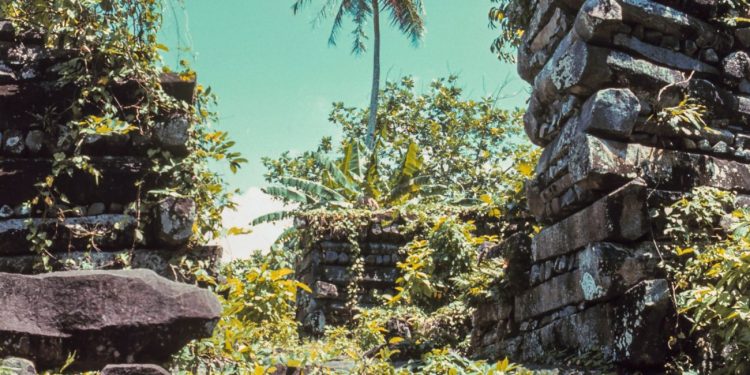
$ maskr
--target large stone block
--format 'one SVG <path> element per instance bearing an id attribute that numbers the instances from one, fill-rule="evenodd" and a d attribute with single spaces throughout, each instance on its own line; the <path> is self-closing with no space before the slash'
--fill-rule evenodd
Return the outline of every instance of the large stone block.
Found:
<path id="1" fill-rule="evenodd" d="M 638 118 L 641 108 L 640 102 L 634 93 L 628 89 L 605 89 L 597 92 L 588 99 L 581 108 L 579 118 L 577 122 L 578 132 L 602 136 L 606 138 L 627 139 L 631 134 Z"/>
<path id="2" fill-rule="evenodd" d="M 518 336 L 505 340 L 497 348 L 499 352 L 498 359 L 506 356 L 517 362 L 526 362 L 535 363 L 554 362 L 555 358 L 551 357 L 550 353 L 564 353 L 579 354 L 598 353 L 606 360 L 613 358 L 614 354 L 614 333 L 611 328 L 614 322 L 613 309 L 609 304 L 599 304 L 579 312 L 558 319 L 538 329 L 520 333 Z"/>
<path id="3" fill-rule="evenodd" d="M 53 254 L 52 258 L 48 260 L 48 266 L 54 271 L 63 271 L 70 270 L 76 267 L 99 270 L 126 268 L 124 267 L 149 269 L 161 276 L 172 280 L 188 282 L 196 281 L 189 275 L 185 275 L 178 272 L 184 261 L 203 264 L 210 275 L 217 276 L 219 272 L 219 265 L 222 255 L 222 248 L 217 246 L 202 246 L 204 247 L 165 250 L 161 249 L 143 249 L 108 251 L 69 251 Z M 22 274 L 35 274 L 47 271 L 41 267 L 44 261 L 41 255 L 17 255 L 15 256 L 0 256 L 0 272 Z"/>
<path id="4" fill-rule="evenodd" d="M 176 247 L 185 245 L 191 239 L 196 218 L 196 204 L 191 198 L 180 198 L 168 197 L 159 202 L 156 206 L 154 212 L 154 235 L 159 244 L 171 247 Z"/>
<path id="5" fill-rule="evenodd" d="M 627 24 L 631 25 L 636 24 L 667 34 L 679 37 L 690 36 L 695 37 L 700 36 L 704 38 L 717 39 L 719 35 L 716 28 L 697 18 L 652 0 L 587 0 L 582 6 L 575 23 L 575 30 L 585 40 L 602 42 L 611 41 L 615 33 L 621 30 L 623 25 Z"/>
<path id="6" fill-rule="evenodd" d="M 90 162 L 91 166 L 102 173 L 98 180 L 86 171 L 76 170 L 72 176 L 64 173 L 56 180 L 56 185 L 62 194 L 66 195 L 72 205 L 84 205 L 98 202 L 126 204 L 137 200 L 139 189 L 135 184 L 142 180 L 153 180 L 146 178 L 150 167 L 148 160 L 132 157 L 95 157 Z M 34 185 L 43 181 L 52 172 L 52 160 L 42 159 L 7 158 L 0 161 L 0 206 L 5 205 L 14 207 L 32 199 L 40 193 Z M 147 181 L 143 188 L 145 192 L 153 185 L 154 181 Z"/>
<path id="7" fill-rule="evenodd" d="M 34 229 L 38 232 L 47 234 L 47 239 L 52 240 L 47 251 L 56 252 L 85 249 L 89 246 L 99 249 L 110 250 L 131 248 L 134 244 L 134 234 L 137 224 L 135 218 L 129 215 L 108 214 L 104 215 L 66 218 L 62 220 L 54 219 L 12 219 L 0 221 L 0 256 L 21 255 L 31 255 L 31 244 L 28 238 Z"/>
<path id="8" fill-rule="evenodd" d="M 615 348 L 616 361 L 632 368 L 657 367 L 666 362 L 669 350 L 667 343 L 673 332 L 674 317 L 675 313 L 669 283 L 664 279 L 656 279 L 641 282 L 620 299 L 615 309 L 616 318 L 613 329 L 616 335 Z"/>
<path id="9" fill-rule="evenodd" d="M 545 228 L 532 239 L 532 259 L 537 262 L 565 254 L 583 248 L 586 244 L 601 241 L 620 241 L 631 242 L 639 239 L 649 232 L 650 225 L 648 209 L 646 204 L 647 192 L 644 183 L 636 180 L 626 185 L 581 211 L 551 226 Z"/>
<path id="10" fill-rule="evenodd" d="M 567 94 L 574 94 L 580 96 L 589 96 L 598 90 L 612 85 L 616 83 L 626 83 L 641 88 L 652 90 L 657 90 L 667 85 L 685 81 L 688 73 L 655 64 L 647 60 L 637 58 L 627 53 L 591 45 L 581 39 L 575 31 L 571 31 L 559 44 L 555 52 L 534 80 L 534 94 L 542 107 L 551 104 L 555 99 Z"/>
<path id="11" fill-rule="evenodd" d="M 592 303 L 611 300 L 623 294 L 631 287 L 643 280 L 655 277 L 658 272 L 657 265 L 659 260 L 653 244 L 649 242 L 628 246 L 605 242 L 591 243 L 577 254 L 579 269 L 554 277 L 548 281 L 532 288 L 515 298 L 514 319 L 519 322 L 544 315 L 563 307 L 576 305 L 582 302 Z"/>
<path id="12" fill-rule="evenodd" d="M 714 75 L 719 75 L 720 73 L 718 69 L 710 65 L 699 60 L 667 48 L 657 47 L 641 41 L 625 34 L 616 34 L 613 39 L 613 44 L 618 47 L 634 52 L 650 60 L 662 65 L 676 69 Z"/>
<path id="13" fill-rule="evenodd" d="M 517 64 L 519 75 L 528 82 L 532 82 L 534 78 L 544 66 L 554 52 L 557 46 L 571 28 L 574 17 L 570 12 L 558 6 L 554 0 L 543 0 L 537 3 L 534 14 L 524 35 L 524 40 L 518 51 L 518 60 Z"/>
<path id="14" fill-rule="evenodd" d="M 78 353 L 72 369 L 81 370 L 98 370 L 111 363 L 162 363 L 191 340 L 210 336 L 221 312 L 221 304 L 211 292 L 188 285 L 169 281 L 146 269 L 125 271 L 83 271 L 52 273 L 36 276 L 0 274 L 0 316 L 4 317 L 0 322 L 0 356 L 19 356 L 33 360 L 40 369 L 59 368 L 71 353 Z"/>
<path id="15" fill-rule="evenodd" d="M 556 141 L 545 149 L 536 170 L 537 177 L 527 185 L 529 204 L 533 214 L 542 221 L 559 220 L 580 209 L 594 200 L 637 177 L 642 178 L 649 187 L 667 190 L 685 191 L 697 186 L 706 186 L 743 193 L 750 193 L 750 165 L 703 154 L 696 154 L 682 151 L 659 149 L 647 146 L 604 140 L 589 135 L 579 134 L 570 136 L 563 132 Z M 567 192 L 574 192 L 575 196 L 566 199 Z"/>
<path id="16" fill-rule="evenodd" d="M 151 364 L 122 364 L 118 365 L 108 365 L 101 371 L 101 375 L 171 375 L 168 371 L 159 366 Z"/>

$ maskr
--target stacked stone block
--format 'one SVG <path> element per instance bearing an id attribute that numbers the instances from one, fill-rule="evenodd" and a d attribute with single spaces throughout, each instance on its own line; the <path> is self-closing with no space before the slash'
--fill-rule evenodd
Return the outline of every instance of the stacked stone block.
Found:
<path id="1" fill-rule="evenodd" d="M 355 299 L 357 306 L 372 306 L 382 302 L 377 299 L 377 295 L 394 294 L 395 282 L 399 275 L 397 263 L 404 259 L 399 249 L 408 241 L 397 224 L 379 220 L 374 220 L 356 236 L 355 246 L 343 233 L 331 233 L 321 238 L 305 238 L 302 243 L 303 255 L 296 265 L 296 275 L 299 280 L 312 288 L 313 294 L 299 294 L 297 318 L 303 323 L 303 331 L 309 334 L 321 334 L 326 325 L 340 325 L 349 322 L 354 316 L 353 306 L 349 303 L 352 299 L 349 295 L 353 276 L 360 276 L 357 286 L 360 290 Z M 360 259 L 364 266 L 361 274 L 352 267 L 356 258 Z"/>
<path id="2" fill-rule="evenodd" d="M 197 213 L 195 203 L 188 198 L 166 198 L 146 210 L 134 209 L 145 200 L 148 190 L 169 188 L 172 182 L 153 173 L 149 149 L 169 150 L 176 159 L 188 155 L 189 121 L 180 114 L 164 114 L 155 129 L 145 129 L 118 136 L 87 135 L 80 145 L 82 153 L 100 174 L 98 178 L 73 166 L 62 171 L 55 182 L 54 205 L 46 204 L 38 184 L 45 181 L 63 154 L 72 155 L 73 146 L 66 123 L 74 119 L 69 108 L 79 96 L 80 86 L 61 83 L 59 71 L 76 62 L 77 52 L 45 48 L 44 35 L 34 32 L 17 32 L 12 23 L 0 20 L 0 358 L 3 368 L 31 373 L 33 369 L 27 361 L 2 358 L 18 356 L 33 361 L 40 370 L 59 369 L 72 356 L 76 357 L 67 371 L 99 371 L 108 364 L 130 364 L 126 366 L 110 366 L 104 373 L 147 373 L 165 362 L 191 340 L 210 336 L 221 314 L 221 305 L 211 291 L 166 279 L 185 281 L 179 262 L 188 259 L 209 267 L 217 265 L 221 252 L 219 247 L 188 246 Z M 192 104 L 196 81 L 165 74 L 160 81 L 165 91 L 174 98 Z M 106 88 L 125 109 L 138 102 L 144 93 L 136 82 L 110 82 Z M 102 115 L 85 105 L 77 115 Z"/>
<path id="3" fill-rule="evenodd" d="M 660 244 L 671 239 L 659 235 L 661 224 L 652 218 L 651 212 L 684 196 L 694 187 L 707 186 L 743 194 L 750 193 L 750 66 L 746 51 L 750 44 L 750 29 L 729 27 L 713 20 L 724 10 L 717 0 L 543 0 L 536 3 L 534 13 L 519 51 L 519 74 L 533 85 L 533 91 L 524 120 L 527 136 L 544 150 L 528 188 L 529 209 L 544 227 L 527 245 L 516 245 L 516 253 L 528 254 L 526 264 L 511 261 L 509 269 L 523 269 L 522 276 L 510 281 L 518 287 L 505 300 L 480 307 L 474 317 L 473 347 L 479 356 L 501 358 L 506 355 L 515 361 L 531 363 L 558 362 L 565 356 L 595 355 L 607 362 L 638 369 L 660 368 L 668 358 L 667 342 L 675 313 L 666 274 L 658 266 L 661 259 Z M 704 106 L 703 125 L 678 116 L 687 98 Z"/>
<path id="4" fill-rule="evenodd" d="M 70 140 L 65 123 L 73 118 L 69 108 L 78 97 L 80 89 L 73 84 L 61 85 L 59 72 L 76 60 L 76 52 L 46 48 L 43 43 L 44 37 L 38 33 L 18 33 L 10 22 L 0 20 L 0 153 L 0 272 L 31 273 L 40 272 L 41 256 L 31 251 L 28 238 L 33 229 L 47 234 L 52 269 L 67 269 L 71 263 L 83 263 L 92 268 L 117 268 L 126 265 L 120 260 L 130 257 L 133 268 L 150 268 L 167 277 L 176 277 L 170 265 L 185 256 L 215 264 L 222 252 L 217 247 L 205 247 L 189 251 L 185 248 L 191 235 L 196 212 L 191 200 L 170 198 L 162 202 L 151 212 L 134 212 L 134 203 L 144 199 L 148 190 L 168 187 L 170 182 L 159 178 L 151 170 L 152 164 L 148 149 L 166 149 L 179 158 L 187 155 L 189 123 L 183 115 L 165 113 L 156 128 L 113 136 L 87 135 L 81 146 L 82 153 L 90 159 L 90 165 L 102 174 L 98 177 L 71 166 L 69 173 L 61 172 L 55 184 L 61 196 L 67 198 L 44 213 L 42 204 L 28 205 L 31 200 L 41 195 L 38 185 L 52 172 L 56 153 L 70 153 L 74 146 Z M 161 83 L 167 93 L 177 99 L 190 103 L 194 100 L 195 81 L 165 74 Z M 109 88 L 124 108 L 139 101 L 143 91 L 137 83 L 127 81 L 111 83 Z M 134 238 L 138 218 L 149 223 L 142 238 Z M 97 114 L 92 109 L 84 107 L 85 114 Z"/>

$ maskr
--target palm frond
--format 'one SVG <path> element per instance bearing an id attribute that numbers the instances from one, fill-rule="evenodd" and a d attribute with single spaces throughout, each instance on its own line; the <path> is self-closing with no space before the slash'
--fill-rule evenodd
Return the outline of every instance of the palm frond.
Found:
<path id="1" fill-rule="evenodd" d="M 385 0 L 385 7 L 389 9 L 391 16 L 391 24 L 398 29 L 409 38 L 413 45 L 418 45 L 425 33 L 425 27 L 423 17 L 425 13 L 423 4 L 421 0 Z"/>
<path id="2" fill-rule="evenodd" d="M 338 192 L 319 183 L 299 178 L 291 177 L 284 177 L 279 179 L 279 182 L 283 185 L 295 188 L 314 198 L 324 201 L 345 201 L 346 199 L 343 195 Z"/>
<path id="3" fill-rule="evenodd" d="M 282 186 L 272 186 L 260 189 L 265 193 L 279 199 L 286 201 L 291 201 L 300 203 L 304 204 L 311 203 L 315 202 L 314 198 L 310 197 L 299 191 L 295 189 Z"/>
<path id="4" fill-rule="evenodd" d="M 258 217 L 254 219 L 251 223 L 252 226 L 258 225 L 266 223 L 272 223 L 286 219 L 294 216 L 294 211 L 287 210 L 285 211 L 279 211 L 266 214 Z"/>

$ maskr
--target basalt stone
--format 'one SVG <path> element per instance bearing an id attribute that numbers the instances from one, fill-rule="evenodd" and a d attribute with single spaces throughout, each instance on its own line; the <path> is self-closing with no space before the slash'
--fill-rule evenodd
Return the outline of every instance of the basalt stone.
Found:
<path id="1" fill-rule="evenodd" d="M 639 24 L 663 34 L 675 36 L 701 36 L 705 40 L 715 40 L 719 38 L 717 30 L 709 24 L 699 19 L 654 1 L 646 0 L 588 0 L 583 4 L 576 20 L 575 29 L 584 40 L 603 41 L 610 41 L 615 33 L 619 31 L 624 23 L 632 23 Z"/>
<path id="2" fill-rule="evenodd" d="M 614 45 L 618 46 L 646 57 L 647 59 L 671 68 L 715 75 L 719 75 L 719 70 L 712 66 L 683 54 L 670 49 L 653 46 L 646 43 L 642 42 L 635 38 L 622 34 L 616 34 L 613 39 Z"/>
<path id="3" fill-rule="evenodd" d="M 514 317 L 515 321 L 519 323 L 544 314 L 565 306 L 578 303 L 584 301 L 583 291 L 580 285 L 581 275 L 577 270 L 572 272 L 556 276 L 543 283 L 528 290 L 515 298 Z"/>
<path id="4" fill-rule="evenodd" d="M 333 284 L 322 281 L 317 281 L 315 284 L 315 294 L 316 298 L 338 298 L 339 294 L 337 286 Z"/>
<path id="5" fill-rule="evenodd" d="M 40 369 L 59 368 L 73 351 L 78 354 L 71 368 L 77 370 L 98 370 L 111 363 L 162 363 L 191 340 L 210 336 L 221 314 L 221 304 L 211 292 L 190 285 L 168 281 L 147 270 L 123 271 L 79 271 L 52 273 L 36 276 L 0 274 L 0 313 L 4 318 L 0 323 L 0 355 L 20 356 L 33 360 Z"/>
<path id="6" fill-rule="evenodd" d="M 166 93 L 178 100 L 184 101 L 190 103 L 194 103 L 195 97 L 196 83 L 197 85 L 196 77 L 186 77 L 173 73 L 163 73 L 160 78 L 161 86 Z"/>
<path id="7" fill-rule="evenodd" d="M 39 232 L 47 233 L 48 238 L 51 242 L 48 250 L 54 253 L 67 251 L 71 249 L 84 249 L 93 244 L 96 248 L 107 250 L 128 248 L 134 245 L 133 234 L 137 225 L 135 218 L 128 215 L 100 215 L 91 217 L 72 217 L 61 220 L 55 219 L 31 219 L 31 223 L 27 223 L 27 219 L 19 218 L 0 221 L 0 256 L 29 255 L 31 245 L 29 239 L 32 227 Z"/>
<path id="8" fill-rule="evenodd" d="M 540 29 L 524 34 L 524 38 L 525 42 L 519 50 L 518 57 L 518 71 L 522 78 L 530 82 L 534 77 L 543 67 L 554 52 L 556 47 L 565 36 L 572 25 L 573 17 L 561 8 L 549 5 L 550 1 L 540 3 L 537 7 L 537 11 L 545 12 L 545 14 L 531 21 L 544 19 L 545 25 Z M 537 25 L 531 25 L 533 28 Z"/>
<path id="9" fill-rule="evenodd" d="M 148 364 L 121 364 L 117 365 L 108 365 L 101 371 L 101 375 L 171 375 L 168 371 L 158 365 Z"/>
<path id="10" fill-rule="evenodd" d="M 139 181 L 144 181 L 143 189 L 151 189 L 154 185 L 153 178 L 147 177 L 149 162 L 140 158 L 126 157 L 97 157 L 91 158 L 90 165 L 102 173 L 97 184 L 97 179 L 86 171 L 77 170 L 71 175 L 63 174 L 58 177 L 56 186 L 69 200 L 72 205 L 86 205 L 97 202 L 116 202 L 120 203 L 136 201 L 140 189 L 135 185 Z M 30 159 L 24 158 L 5 158 L 0 161 L 0 204 L 7 204 L 13 206 L 29 201 L 38 195 L 38 191 L 34 186 L 45 178 L 50 173 L 52 166 L 52 160 L 37 158 Z"/>
<path id="11" fill-rule="evenodd" d="M 521 290 L 529 285 L 529 278 L 528 271 L 531 265 L 530 259 L 531 249 L 531 240 L 526 233 L 520 232 L 509 236 L 500 246 L 500 252 L 507 263 L 506 274 L 508 283 L 511 290 Z"/>
<path id="12" fill-rule="evenodd" d="M 6 130 L 3 135 L 3 143 L 2 148 L 3 152 L 9 155 L 19 155 L 23 153 L 25 149 L 25 145 L 24 136 L 22 132 L 18 130 L 10 129 L 12 130 Z"/>
<path id="13" fill-rule="evenodd" d="M 502 301 L 500 301 L 477 308 L 472 315 L 472 325 L 477 328 L 486 328 L 499 322 L 504 321 L 509 319 L 513 310 L 513 304 Z"/>
<path id="14" fill-rule="evenodd" d="M 42 149 L 44 145 L 44 132 L 40 130 L 32 130 L 25 136 L 25 146 L 28 151 L 32 154 L 39 153 Z"/>
<path id="15" fill-rule="evenodd" d="M 88 216 L 94 216 L 104 214 L 106 211 L 106 206 L 105 204 L 101 202 L 91 204 L 87 209 L 86 214 Z"/>
<path id="16" fill-rule="evenodd" d="M 91 251 L 73 250 L 56 254 L 54 258 L 47 261 L 47 266 L 54 271 L 66 271 L 75 270 L 82 262 L 87 267 L 97 270 L 120 269 L 127 267 L 148 269 L 167 279 L 190 283 L 195 282 L 193 275 L 179 273 L 174 271 L 186 260 L 196 263 L 200 262 L 207 267 L 203 268 L 211 275 L 215 277 L 219 275 L 219 265 L 222 255 L 222 248 L 217 246 L 202 246 L 200 247 L 180 249 L 143 249 L 107 251 Z M 45 272 L 44 259 L 39 255 L 0 256 L 0 272 L 20 274 L 35 274 Z"/>
<path id="17" fill-rule="evenodd" d="M 555 142 L 544 150 L 536 169 L 537 178 L 527 185 L 527 193 L 530 209 L 539 220 L 549 221 L 562 219 L 599 197 L 621 186 L 639 174 L 649 187 L 670 190 L 683 190 L 698 186 L 709 186 L 724 190 L 734 190 L 745 194 L 750 188 L 750 165 L 707 155 L 670 150 L 666 150 L 635 144 L 629 144 L 612 141 L 605 141 L 589 135 L 577 135 L 564 138 L 562 133 Z M 574 204 L 566 208 L 555 206 L 558 193 L 577 188 L 578 199 Z"/>
<path id="18" fill-rule="evenodd" d="M 573 354 L 588 354 L 597 353 L 605 360 L 611 360 L 614 356 L 614 334 L 611 328 L 614 321 L 614 315 L 612 307 L 607 304 L 596 305 L 577 313 L 555 320 L 540 328 L 523 333 L 513 338 L 505 340 L 498 347 L 500 358 L 507 356 L 515 361 L 534 363 L 551 359 L 549 353 L 558 352 L 567 352 Z"/>
<path id="19" fill-rule="evenodd" d="M 196 206 L 193 200 L 186 198 L 176 198 L 170 197 L 164 199 L 156 206 L 154 215 L 156 223 L 155 228 L 155 236 L 159 243 L 163 245 L 173 247 L 185 245 L 190 240 L 194 223 L 196 218 Z"/>
<path id="20" fill-rule="evenodd" d="M 602 242 L 590 244 L 577 255 L 580 273 L 580 279 L 579 283 L 582 290 L 585 301 L 589 302 L 609 299 L 622 294 L 640 281 L 657 276 L 658 270 L 658 264 L 660 260 L 653 242 L 646 242 L 632 246 L 626 246 L 613 243 Z"/>
<path id="21" fill-rule="evenodd" d="M 579 124 L 581 132 L 598 135 L 617 138 L 628 138 L 632 132 L 641 109 L 640 102 L 633 92 L 627 89 L 605 89 L 598 92 L 586 101 L 582 107 Z"/>
<path id="22" fill-rule="evenodd" d="M 656 279 L 642 282 L 630 290 L 621 299 L 615 309 L 616 319 L 612 328 L 617 338 L 615 342 L 615 355 L 617 362 L 632 368 L 640 368 L 657 367 L 665 363 L 669 350 L 667 345 L 669 338 L 672 334 L 671 328 L 674 322 L 673 318 L 675 313 L 668 281 L 664 279 Z"/>
<path id="23" fill-rule="evenodd" d="M 551 226 L 545 228 L 533 238 L 531 247 L 532 259 L 536 262 L 563 255 L 581 248 L 589 243 L 609 240 L 616 241 L 635 241 L 649 232 L 649 214 L 645 203 L 647 191 L 643 182 L 636 180 L 626 185 L 581 211 Z"/>
<path id="24" fill-rule="evenodd" d="M 0 21 L 0 40 L 10 42 L 14 41 L 15 36 L 16 32 L 15 28 L 12 22 L 3 20 L 4 21 Z"/>
<path id="25" fill-rule="evenodd" d="M 36 375 L 37 373 L 34 365 L 31 361 L 21 358 L 10 357 L 0 360 L 0 374 L 7 375 Z"/>
<path id="26" fill-rule="evenodd" d="M 398 269 L 393 267 L 366 267 L 362 275 L 361 282 L 373 286 L 389 286 L 394 283 L 399 274 Z M 344 285 L 351 280 L 350 268 L 342 266 L 326 266 L 322 268 L 323 280 L 332 283 L 339 285 Z"/>
<path id="27" fill-rule="evenodd" d="M 729 78 L 737 85 L 742 80 L 750 76 L 750 57 L 745 51 L 738 51 L 726 56 L 722 62 L 722 70 L 725 76 Z"/>
<path id="28" fill-rule="evenodd" d="M 629 83 L 636 87 L 648 90 L 657 90 L 667 85 L 685 81 L 687 75 L 681 71 L 658 65 L 644 59 L 640 59 L 623 52 L 590 45 L 580 39 L 572 32 L 559 44 L 558 49 L 535 79 L 534 84 L 534 94 L 542 107 L 548 105 L 565 94 L 573 94 L 581 96 L 587 96 L 604 87 L 611 86 L 614 82 Z"/>
<path id="29" fill-rule="evenodd" d="M 187 118 L 183 116 L 176 116 L 166 121 L 161 122 L 157 124 L 154 130 L 154 137 L 157 145 L 178 155 L 183 155 L 187 153 L 187 144 L 189 137 L 190 124 Z"/>
<path id="30" fill-rule="evenodd" d="M 750 48 L 750 27 L 745 27 L 743 28 L 739 28 L 735 29 L 735 33 L 734 34 L 737 41 L 745 48 Z"/>

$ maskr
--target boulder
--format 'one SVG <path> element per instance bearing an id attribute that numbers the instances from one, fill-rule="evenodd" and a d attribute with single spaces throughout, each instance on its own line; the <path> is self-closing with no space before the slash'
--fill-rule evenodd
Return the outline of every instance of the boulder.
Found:
<path id="1" fill-rule="evenodd" d="M 190 239 L 192 235 L 193 225 L 196 218 L 196 209 L 195 202 L 188 198 L 178 198 L 170 197 L 163 200 L 157 205 L 155 210 L 156 230 L 155 236 L 159 243 L 165 246 L 175 247 L 186 244 Z"/>
<path id="2" fill-rule="evenodd" d="M 151 364 L 121 364 L 117 365 L 108 365 L 101 371 L 101 375 L 171 375 L 168 371 L 159 366 Z"/>
<path id="3" fill-rule="evenodd" d="M 157 144 L 163 148 L 179 155 L 185 155 L 187 152 L 187 143 L 190 136 L 189 132 L 190 128 L 190 123 L 186 117 L 182 116 L 175 116 L 166 121 L 158 123 L 154 130 L 154 137 Z"/>
<path id="4" fill-rule="evenodd" d="M 0 343 L 0 356 L 20 356 L 33 360 L 40 369 L 59 368 L 72 352 L 77 354 L 71 370 L 98 370 L 111 363 L 163 363 L 191 340 L 210 336 L 220 316 L 221 306 L 218 300 L 211 292 L 189 285 L 169 281 L 148 270 L 127 270 L 123 271 L 81 271 L 61 272 L 32 276 L 0 273 Z"/>
<path id="5" fill-rule="evenodd" d="M 11 357 L 0 360 L 0 374 L 5 375 L 36 375 L 37 373 L 33 363 L 25 359 L 12 357 Z"/>

